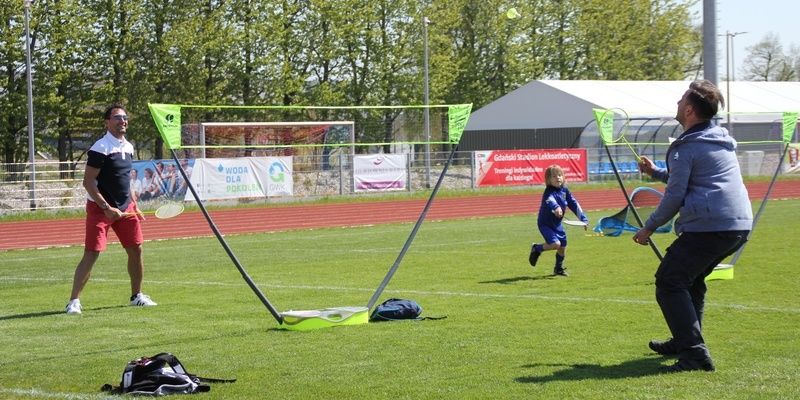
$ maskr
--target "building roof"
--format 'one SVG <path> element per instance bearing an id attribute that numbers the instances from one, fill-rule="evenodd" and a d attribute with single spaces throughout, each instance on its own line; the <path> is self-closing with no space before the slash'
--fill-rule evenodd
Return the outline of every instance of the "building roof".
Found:
<path id="1" fill-rule="evenodd" d="M 592 108 L 616 108 L 624 110 L 630 117 L 666 117 L 674 115 L 677 102 L 688 87 L 690 81 L 646 81 L 536 80 L 523 86 L 472 113 L 466 131 L 583 127 L 593 119 Z M 800 82 L 760 82 L 738 81 L 729 83 L 731 98 L 727 95 L 728 83 L 723 81 L 719 85 L 734 120 L 737 113 L 773 113 L 787 111 L 800 111 Z"/>

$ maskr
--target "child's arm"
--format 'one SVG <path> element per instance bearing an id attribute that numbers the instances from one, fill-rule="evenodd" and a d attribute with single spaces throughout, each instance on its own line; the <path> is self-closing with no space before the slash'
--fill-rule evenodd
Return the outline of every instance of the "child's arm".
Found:
<path id="1" fill-rule="evenodd" d="M 575 198 L 571 193 L 572 192 L 567 191 L 566 195 L 567 205 L 579 219 L 583 222 L 587 223 L 589 222 L 588 218 L 583 211 L 578 202 Z"/>
<path id="2" fill-rule="evenodd" d="M 545 202 L 550 210 L 557 218 L 561 219 L 563 216 L 563 211 L 554 196 L 551 193 L 545 200 Z"/>

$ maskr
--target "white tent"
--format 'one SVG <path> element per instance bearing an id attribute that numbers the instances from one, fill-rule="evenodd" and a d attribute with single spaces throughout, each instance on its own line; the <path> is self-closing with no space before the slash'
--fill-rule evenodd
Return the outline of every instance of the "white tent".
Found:
<path id="1" fill-rule="evenodd" d="M 524 85 L 474 112 L 465 131 L 532 129 L 582 127 L 592 120 L 592 108 L 619 108 L 624 110 L 632 117 L 661 117 L 674 115 L 677 102 L 688 87 L 690 81 L 651 81 L 537 80 Z M 800 82 L 754 82 L 738 81 L 730 83 L 730 107 L 721 112 L 732 111 L 732 121 L 737 121 L 737 113 L 755 113 L 791 111 L 800 111 Z M 728 103 L 727 83 L 723 81 L 719 85 L 723 95 Z"/>

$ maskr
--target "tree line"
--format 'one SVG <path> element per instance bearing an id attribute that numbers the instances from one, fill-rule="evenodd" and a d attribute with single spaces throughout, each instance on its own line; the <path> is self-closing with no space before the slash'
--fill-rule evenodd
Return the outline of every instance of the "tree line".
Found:
<path id="1" fill-rule="evenodd" d="M 30 27 L 36 148 L 58 156 L 59 161 L 73 161 L 84 153 L 86 143 L 104 133 L 100 113 L 109 102 L 123 101 L 132 117 L 129 138 L 136 143 L 140 156 L 163 158 L 163 144 L 147 112 L 147 103 L 254 105 L 408 105 L 423 103 L 423 47 L 428 44 L 430 104 L 471 103 L 478 108 L 531 81 L 536 79 L 673 80 L 696 76 L 700 70 L 701 34 L 686 2 L 673 0 L 629 0 L 622 2 L 602 0 L 144 0 L 35 0 L 30 8 Z M 11 0 L 0 4 L 0 163 L 27 162 L 27 116 L 24 11 L 23 0 Z M 506 12 L 513 6 L 519 15 Z"/>

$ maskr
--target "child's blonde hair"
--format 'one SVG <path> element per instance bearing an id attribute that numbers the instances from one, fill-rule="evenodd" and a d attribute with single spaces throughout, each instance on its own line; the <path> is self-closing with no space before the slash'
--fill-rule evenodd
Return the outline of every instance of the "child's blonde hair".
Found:
<path id="1" fill-rule="evenodd" d="M 562 168 L 558 165 L 553 164 L 546 168 L 545 173 L 545 184 L 549 184 L 551 178 L 555 176 L 564 176 L 564 173 Z"/>

